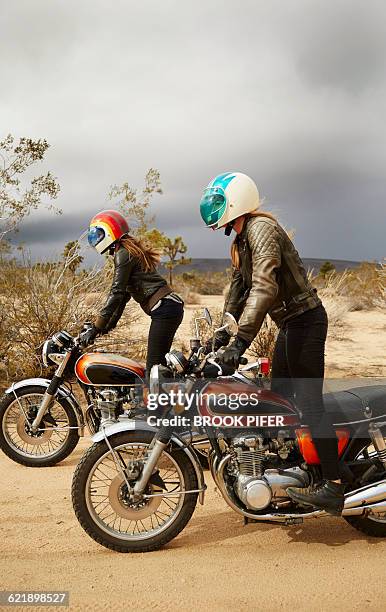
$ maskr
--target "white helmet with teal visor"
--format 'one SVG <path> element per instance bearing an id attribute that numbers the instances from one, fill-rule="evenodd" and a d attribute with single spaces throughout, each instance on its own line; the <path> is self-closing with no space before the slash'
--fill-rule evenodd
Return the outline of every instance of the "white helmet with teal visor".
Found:
<path id="1" fill-rule="evenodd" d="M 200 212 L 203 220 L 207 226 L 216 229 L 226 226 L 237 218 L 255 210 L 260 206 L 259 194 L 256 185 L 252 179 L 243 173 L 235 172 L 229 172 L 219 175 L 210 182 L 203 194 L 200 204 Z"/>

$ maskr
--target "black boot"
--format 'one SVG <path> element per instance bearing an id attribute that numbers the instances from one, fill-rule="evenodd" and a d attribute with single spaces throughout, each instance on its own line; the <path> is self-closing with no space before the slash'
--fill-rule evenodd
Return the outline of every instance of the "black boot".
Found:
<path id="1" fill-rule="evenodd" d="M 330 514 L 340 516 L 344 506 L 344 493 L 345 485 L 326 480 L 317 486 L 305 488 L 299 488 L 291 487 L 287 488 L 288 495 L 295 501 L 301 505 L 307 505 L 324 510 Z"/>

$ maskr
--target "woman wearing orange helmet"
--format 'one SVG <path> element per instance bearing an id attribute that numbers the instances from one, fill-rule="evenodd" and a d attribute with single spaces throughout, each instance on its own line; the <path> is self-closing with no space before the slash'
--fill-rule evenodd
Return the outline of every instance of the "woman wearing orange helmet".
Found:
<path id="1" fill-rule="evenodd" d="M 86 346 L 92 343 L 98 335 L 107 333 L 116 326 L 129 299 L 133 298 L 152 319 L 148 338 L 148 346 L 146 367 L 148 375 L 152 366 L 156 364 L 165 363 L 165 355 L 170 349 L 175 334 L 183 318 L 183 301 L 171 288 L 156 269 L 160 259 L 159 253 L 154 249 L 145 247 L 140 241 L 129 235 L 129 227 L 125 219 L 119 212 L 112 210 L 104 210 L 94 216 L 90 223 L 87 242 L 101 254 L 108 253 L 114 257 L 114 276 L 111 288 L 105 304 L 92 327 L 82 334 L 82 343 Z"/>

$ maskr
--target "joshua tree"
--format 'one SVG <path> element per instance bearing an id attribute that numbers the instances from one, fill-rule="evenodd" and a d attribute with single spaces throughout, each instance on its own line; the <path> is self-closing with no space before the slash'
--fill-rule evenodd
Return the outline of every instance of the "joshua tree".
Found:
<path id="1" fill-rule="evenodd" d="M 163 233 L 156 228 L 146 232 L 143 240 L 159 250 L 162 255 L 168 259 L 164 264 L 169 271 L 169 283 L 172 287 L 173 279 L 173 271 L 176 266 L 189 264 L 192 260 L 188 258 L 183 257 L 187 251 L 187 247 L 180 236 L 173 239 L 169 238 Z"/>
<path id="2" fill-rule="evenodd" d="M 169 270 L 169 283 L 172 287 L 173 279 L 173 271 L 176 266 L 189 264 L 192 260 L 189 258 L 185 258 L 184 255 L 187 251 L 187 247 L 180 236 L 172 239 L 165 237 L 165 240 L 163 248 L 163 252 L 169 260 L 165 263 L 165 267 Z M 182 255 L 179 257 L 177 256 Z"/>

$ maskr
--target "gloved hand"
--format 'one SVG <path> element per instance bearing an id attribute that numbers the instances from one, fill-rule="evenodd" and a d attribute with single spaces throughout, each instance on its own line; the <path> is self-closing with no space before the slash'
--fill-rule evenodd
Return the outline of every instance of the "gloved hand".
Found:
<path id="1" fill-rule="evenodd" d="M 214 352 L 218 351 L 222 347 L 228 345 L 231 337 L 226 330 L 222 330 L 215 335 L 214 340 Z M 204 348 L 204 354 L 208 354 L 212 352 L 213 340 L 213 336 L 205 343 Z"/>
<path id="2" fill-rule="evenodd" d="M 81 333 L 79 337 L 80 344 L 85 347 L 86 347 L 93 343 L 95 339 L 101 331 L 94 325 L 92 325 L 82 332 Z"/>
<path id="3" fill-rule="evenodd" d="M 240 358 L 248 347 L 248 343 L 239 337 L 237 335 L 231 345 L 227 347 L 223 353 L 219 356 L 218 361 L 220 365 L 223 364 L 237 369 L 240 362 Z"/>

